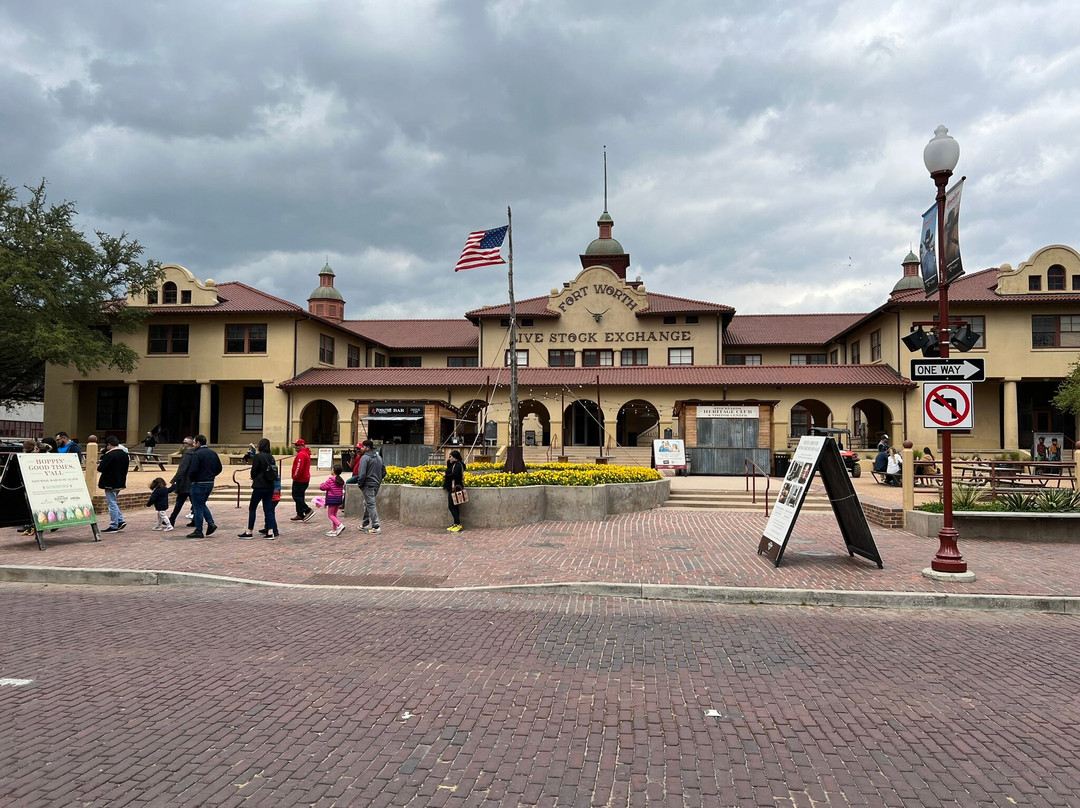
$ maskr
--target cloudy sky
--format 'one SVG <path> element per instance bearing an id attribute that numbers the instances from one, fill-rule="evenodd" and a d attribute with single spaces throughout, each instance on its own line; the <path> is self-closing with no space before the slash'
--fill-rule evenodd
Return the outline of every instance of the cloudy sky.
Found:
<path id="1" fill-rule="evenodd" d="M 1047 243 L 1080 244 L 1080 4 L 1070 0 L 1018 4 L 1009 0 L 881 1 L 665 0 L 264 0 L 258 1 L 0 0 L 0 175 L 16 186 L 48 179 L 51 201 L 74 200 L 86 230 L 126 231 L 145 245 L 148 257 L 185 266 L 200 278 L 243 281 L 303 305 L 328 259 L 352 317 L 452 317 L 476 306 L 507 301 L 507 276 L 501 267 L 452 272 L 469 231 L 502 225 L 513 207 L 516 298 L 542 295 L 575 275 L 603 208 L 603 147 L 608 147 L 609 208 L 618 237 L 650 290 L 733 305 L 740 313 L 868 310 L 885 301 L 935 193 L 921 155 L 937 124 L 946 124 L 962 146 L 957 175 L 966 175 L 960 241 L 968 270 L 1022 261 Z"/>

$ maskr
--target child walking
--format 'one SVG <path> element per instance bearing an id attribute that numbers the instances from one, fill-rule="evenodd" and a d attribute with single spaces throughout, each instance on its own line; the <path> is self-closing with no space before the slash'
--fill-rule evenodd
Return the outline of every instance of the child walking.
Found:
<path id="1" fill-rule="evenodd" d="M 152 530 L 168 532 L 174 529 L 167 512 L 169 507 L 168 485 L 163 478 L 157 477 L 150 484 L 151 494 L 146 505 L 156 509 L 158 522 Z"/>
<path id="2" fill-rule="evenodd" d="M 332 529 L 325 534 L 332 537 L 340 535 L 345 529 L 345 524 L 337 518 L 337 514 L 344 501 L 344 480 L 341 475 L 343 470 L 342 465 L 335 465 L 329 478 L 320 485 L 320 489 L 325 493 L 325 505 Z"/>

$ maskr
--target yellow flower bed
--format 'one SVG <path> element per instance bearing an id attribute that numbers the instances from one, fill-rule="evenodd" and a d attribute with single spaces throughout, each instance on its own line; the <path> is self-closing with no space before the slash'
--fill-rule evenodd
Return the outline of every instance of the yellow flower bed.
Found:
<path id="1" fill-rule="evenodd" d="M 466 487 L 485 487 L 496 488 L 541 485 L 566 486 L 591 486 L 602 484 L 647 482 L 663 479 L 655 469 L 632 466 L 548 463 L 530 466 L 525 473 L 511 474 L 501 471 L 502 465 L 476 463 L 468 467 L 465 473 Z M 438 466 L 400 467 L 387 466 L 383 484 L 402 484 L 438 488 L 442 487 L 444 476 L 444 467 Z"/>

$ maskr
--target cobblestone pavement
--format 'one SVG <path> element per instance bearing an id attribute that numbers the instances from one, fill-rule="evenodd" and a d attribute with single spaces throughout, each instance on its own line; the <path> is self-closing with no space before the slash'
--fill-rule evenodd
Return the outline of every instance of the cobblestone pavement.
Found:
<path id="1" fill-rule="evenodd" d="M 214 504 L 220 530 L 211 537 L 189 541 L 183 528 L 165 534 L 153 532 L 154 514 L 146 508 L 127 513 L 129 527 L 95 544 L 87 527 L 45 534 L 47 549 L 39 552 L 35 541 L 9 529 L 0 530 L 0 565 L 157 570 L 205 573 L 285 583 L 454 587 L 562 582 L 596 582 L 968 594 L 1071 596 L 1080 595 L 1080 543 L 1003 542 L 961 538 L 960 548 L 977 579 L 974 583 L 938 582 L 921 577 L 937 551 L 938 540 L 871 526 L 885 569 L 861 558 L 848 556 L 835 517 L 830 513 L 803 513 L 798 520 L 779 569 L 755 551 L 767 518 L 761 513 L 661 509 L 613 517 L 601 522 L 548 522 L 508 529 L 467 530 L 459 534 L 386 522 L 380 537 L 361 534 L 356 519 L 347 519 L 348 529 L 336 539 L 324 536 L 329 524 L 321 513 L 307 523 L 289 522 L 287 503 L 279 507 L 283 537 L 275 541 L 243 541 L 235 535 L 246 527 L 247 510 Z"/>
<path id="2" fill-rule="evenodd" d="M 764 607 L 602 598 L 440 592 L 69 587 L 9 583 L 0 593 L 0 806 L 26 808 L 157 806 L 840 806 L 1080 806 L 1080 710 L 1075 694 L 1080 658 L 1080 622 L 1074 617 L 1035 614 Z"/>

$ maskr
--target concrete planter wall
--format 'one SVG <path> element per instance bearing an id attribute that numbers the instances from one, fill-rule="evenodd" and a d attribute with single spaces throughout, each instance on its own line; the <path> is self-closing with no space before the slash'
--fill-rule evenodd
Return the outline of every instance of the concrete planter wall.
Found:
<path id="1" fill-rule="evenodd" d="M 461 506 L 462 523 L 466 528 L 505 527 L 548 521 L 600 521 L 613 514 L 643 511 L 658 507 L 668 499 L 671 480 L 663 479 L 658 481 L 590 486 L 537 486 L 502 488 L 469 488 L 469 502 Z M 376 502 L 381 519 L 392 519 L 408 525 L 423 527 L 445 527 L 449 522 L 446 493 L 443 489 L 402 485 L 383 485 Z M 346 516 L 361 517 L 363 510 L 363 495 L 356 486 L 349 486 L 346 501 Z"/>
<path id="2" fill-rule="evenodd" d="M 1080 513 L 1009 513 L 970 511 L 954 512 L 954 525 L 961 538 L 997 540 L 1054 542 L 1080 541 Z M 908 530 L 918 535 L 936 538 L 943 524 L 943 515 L 917 511 L 907 511 Z"/>

